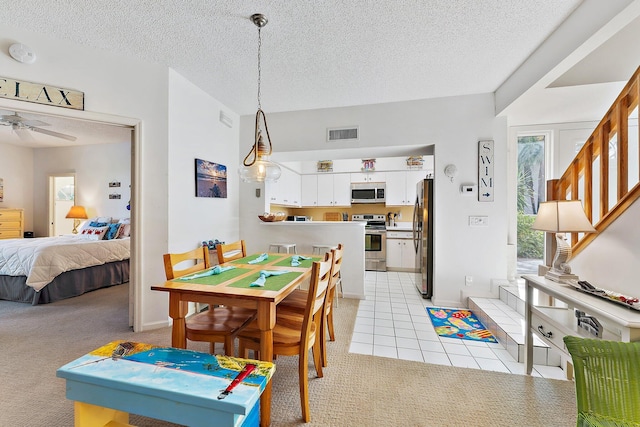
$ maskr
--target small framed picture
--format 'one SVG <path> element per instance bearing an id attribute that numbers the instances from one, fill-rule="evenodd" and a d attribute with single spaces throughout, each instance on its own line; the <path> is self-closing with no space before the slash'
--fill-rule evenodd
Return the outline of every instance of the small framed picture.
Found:
<path id="1" fill-rule="evenodd" d="M 227 198 L 227 166 L 199 159 L 195 159 L 195 179 L 196 197 L 223 198 Z"/>

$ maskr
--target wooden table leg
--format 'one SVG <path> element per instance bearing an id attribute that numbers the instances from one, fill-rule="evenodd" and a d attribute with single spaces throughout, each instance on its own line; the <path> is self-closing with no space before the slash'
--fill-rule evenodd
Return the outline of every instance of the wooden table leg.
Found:
<path id="1" fill-rule="evenodd" d="M 266 302 L 260 302 L 258 307 L 257 322 L 261 331 L 260 350 L 260 356 L 263 361 L 273 361 L 273 328 L 275 325 L 275 304 Z M 270 425 L 271 405 L 271 381 L 269 381 L 266 386 L 260 398 L 260 427 L 267 427 Z"/>
<path id="2" fill-rule="evenodd" d="M 188 309 L 188 301 L 181 301 L 179 294 L 175 293 L 171 293 L 169 303 L 169 316 L 173 319 L 172 332 L 172 347 L 179 348 L 186 348 L 185 319 Z"/>

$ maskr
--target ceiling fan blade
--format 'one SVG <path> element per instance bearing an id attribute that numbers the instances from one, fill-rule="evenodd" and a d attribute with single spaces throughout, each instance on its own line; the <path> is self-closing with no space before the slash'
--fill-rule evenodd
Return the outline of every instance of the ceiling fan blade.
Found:
<path id="1" fill-rule="evenodd" d="M 29 127 L 38 126 L 50 126 L 50 124 L 48 123 L 43 122 L 39 120 L 24 120 L 23 118 L 22 124 Z"/>
<path id="2" fill-rule="evenodd" d="M 74 136 L 69 135 L 60 133 L 53 131 L 30 126 L 29 129 L 35 132 L 36 132 L 64 139 L 71 141 L 75 141 L 77 138 Z"/>
<path id="3" fill-rule="evenodd" d="M 35 140 L 31 134 L 27 129 L 14 126 L 13 130 L 21 141 L 26 142 L 32 142 Z"/>
<path id="4" fill-rule="evenodd" d="M 24 118 L 21 117 L 16 114 L 11 114 L 13 115 L 4 115 L 0 116 L 2 121 L 13 123 L 16 122 L 16 123 L 24 121 Z"/>

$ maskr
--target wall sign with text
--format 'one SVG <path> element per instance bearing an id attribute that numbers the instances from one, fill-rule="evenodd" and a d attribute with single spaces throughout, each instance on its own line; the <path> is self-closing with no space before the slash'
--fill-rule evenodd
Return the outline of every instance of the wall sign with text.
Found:
<path id="1" fill-rule="evenodd" d="M 492 202 L 494 199 L 494 141 L 492 140 L 478 141 L 478 201 L 485 202 Z"/>
<path id="2" fill-rule="evenodd" d="M 84 110 L 84 93 L 81 92 L 38 83 L 26 82 L 4 77 L 0 77 L 0 97 L 4 98 L 60 107 L 80 110 Z"/>

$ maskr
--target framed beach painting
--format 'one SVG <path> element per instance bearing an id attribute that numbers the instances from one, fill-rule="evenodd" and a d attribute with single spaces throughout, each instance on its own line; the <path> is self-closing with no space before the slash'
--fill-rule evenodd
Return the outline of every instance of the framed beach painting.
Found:
<path id="1" fill-rule="evenodd" d="M 223 165 L 196 158 L 195 161 L 195 179 L 196 197 L 223 198 L 227 198 L 227 167 Z"/>

